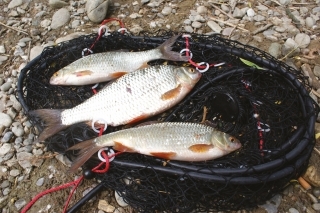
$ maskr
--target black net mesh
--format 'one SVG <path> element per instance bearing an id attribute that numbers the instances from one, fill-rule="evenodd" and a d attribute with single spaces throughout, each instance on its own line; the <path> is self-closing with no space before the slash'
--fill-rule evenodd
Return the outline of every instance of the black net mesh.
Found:
<path id="1" fill-rule="evenodd" d="M 180 104 L 165 112 L 148 120 L 200 122 L 204 119 L 220 130 L 236 136 L 244 146 L 239 150 L 219 159 L 203 162 L 193 162 L 167 161 L 138 154 L 123 153 L 111 162 L 109 172 L 97 176 L 106 187 L 114 189 L 133 207 L 142 212 L 149 212 L 165 210 L 169 212 L 203 212 L 217 210 L 230 210 L 253 207 L 269 198 L 284 187 L 291 179 L 299 176 L 307 164 L 314 142 L 314 125 L 318 108 L 308 94 L 309 87 L 302 73 L 277 60 L 268 54 L 254 47 L 243 45 L 237 42 L 224 39 L 219 36 L 204 36 L 193 34 L 190 40 L 190 49 L 196 62 L 220 63 L 225 62 L 222 66 L 212 67 L 205 73 L 190 94 Z M 18 96 L 26 112 L 30 110 L 45 108 L 63 109 L 72 107 L 81 103 L 93 95 L 91 86 L 53 86 L 48 83 L 53 73 L 81 57 L 82 50 L 91 46 L 95 41 L 97 36 L 93 34 L 66 42 L 53 47 L 46 48 L 42 54 L 31 62 L 22 71 L 18 86 Z M 148 50 L 158 46 L 174 34 L 160 31 L 158 36 L 131 36 L 126 34 L 114 33 L 97 41 L 92 49 L 94 53 L 123 49 L 134 51 Z M 98 136 L 87 124 L 75 124 L 46 140 L 46 144 L 50 150 L 64 153 L 67 148 L 81 141 Z M 185 47 L 185 39 L 179 38 L 172 50 L 179 51 Z M 30 118 L 41 132 L 45 124 L 35 118 Z M 99 162 L 93 156 L 84 167 L 91 168 Z M 104 134 L 128 127 L 121 126 L 108 128 Z M 157 60 L 149 63 L 150 65 L 163 64 L 164 60 Z M 256 66 L 247 66 L 241 59 L 253 62 Z M 77 152 L 67 152 L 66 155 L 73 159 Z M 186 65 L 186 62 L 165 62 L 169 64 Z M 100 84 L 98 90 L 105 85 Z"/>

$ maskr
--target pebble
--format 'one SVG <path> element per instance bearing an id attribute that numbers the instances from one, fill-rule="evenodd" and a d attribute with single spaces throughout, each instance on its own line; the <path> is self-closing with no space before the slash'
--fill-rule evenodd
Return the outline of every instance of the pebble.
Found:
<path id="1" fill-rule="evenodd" d="M 72 20 L 71 27 L 73 29 L 74 29 L 78 27 L 79 25 L 80 27 L 80 20 L 74 20 L 73 22 Z"/>
<path id="2" fill-rule="evenodd" d="M 184 30 L 189 33 L 193 33 L 193 28 L 192 27 L 188 25 L 189 26 L 184 26 Z"/>
<path id="3" fill-rule="evenodd" d="M 93 22 L 101 22 L 106 16 L 108 8 L 109 2 L 109 0 L 103 1 L 105 0 L 89 0 L 91 1 L 87 1 L 86 6 L 87 15 L 89 19 Z"/>
<path id="4" fill-rule="evenodd" d="M 4 143 L 0 148 L 0 157 L 6 155 L 11 150 L 12 146 L 10 143 Z"/>
<path id="5" fill-rule="evenodd" d="M 61 27 L 67 23 L 68 23 L 70 19 L 70 15 L 69 11 L 65 8 L 62 8 L 60 9 L 54 13 L 54 14 L 52 18 L 51 27 L 52 29 L 56 29 Z M 90 0 L 89 2 L 91 2 Z"/>
<path id="6" fill-rule="evenodd" d="M 197 7 L 197 13 L 200 14 L 206 14 L 207 12 L 207 8 L 204 6 L 201 6 Z"/>
<path id="7" fill-rule="evenodd" d="M 306 20 L 306 25 L 308 28 L 312 28 L 314 26 L 315 22 L 313 18 L 311 17 L 307 17 Z"/>
<path id="8" fill-rule="evenodd" d="M 295 37 L 295 39 L 294 39 L 296 43 L 299 47 L 300 48 L 307 48 L 309 46 L 310 42 L 310 36 L 309 36 L 306 34 L 302 33 L 298 33 Z"/>
<path id="9" fill-rule="evenodd" d="M 315 203 L 317 204 L 312 204 L 312 208 L 317 211 L 320 211 L 320 203 Z"/>
<path id="10" fill-rule="evenodd" d="M 20 174 L 20 170 L 16 169 L 14 169 L 9 172 L 10 176 L 16 177 L 17 176 Z"/>
<path id="11" fill-rule="evenodd" d="M 42 186 L 44 182 L 44 177 L 39 178 L 36 182 L 37 187 L 38 186 Z"/>
<path id="12" fill-rule="evenodd" d="M 10 9 L 21 5 L 23 2 L 22 0 L 13 0 L 9 3 L 8 8 Z"/>
<path id="13" fill-rule="evenodd" d="M 254 20 L 257 22 L 265 21 L 266 20 L 265 16 L 260 15 L 256 15 L 255 17 L 254 15 Z"/>
<path id="14" fill-rule="evenodd" d="M 6 143 L 9 142 L 13 135 L 13 133 L 11 132 L 6 132 L 2 138 L 1 141 L 2 143 Z"/>
<path id="15" fill-rule="evenodd" d="M 202 24 L 200 22 L 196 21 L 195 20 L 192 24 L 192 27 L 197 28 L 201 28 Z"/>
<path id="16" fill-rule="evenodd" d="M 294 208 L 290 208 L 289 211 L 289 213 L 299 213 L 299 211 L 298 210 Z"/>
<path id="17" fill-rule="evenodd" d="M 30 168 L 32 165 L 30 161 L 33 155 L 31 153 L 27 152 L 18 152 L 17 155 L 17 159 L 20 166 L 25 169 L 28 168 Z"/>
<path id="18" fill-rule="evenodd" d="M 32 60 L 39 55 L 40 55 L 44 48 L 45 47 L 39 46 L 35 46 L 31 48 L 30 53 L 30 60 Z"/>
<path id="19" fill-rule="evenodd" d="M 208 21 L 207 24 L 214 32 L 220 33 L 222 30 L 222 29 L 216 22 L 212 21 Z"/>
<path id="20" fill-rule="evenodd" d="M 314 74 L 318 77 L 320 77 L 320 66 L 316 65 L 314 67 L 313 73 L 314 71 Z"/>
<path id="21" fill-rule="evenodd" d="M 248 12 L 246 12 L 248 17 L 252 17 L 255 16 L 255 11 L 251 8 L 246 11 Z"/>
<path id="22" fill-rule="evenodd" d="M 20 199 L 18 200 L 14 203 L 14 204 L 17 209 L 18 210 L 19 210 L 27 204 L 25 200 L 24 199 Z"/>
<path id="23" fill-rule="evenodd" d="M 68 5 L 68 3 L 60 0 L 49 0 L 49 5 L 52 7 L 58 9 L 56 8 L 61 8 Z"/>
<path id="24" fill-rule="evenodd" d="M 2 62 L 7 60 L 9 58 L 6 56 L 1 56 L 0 54 L 0 63 L 2 63 Z"/>
<path id="25" fill-rule="evenodd" d="M 170 14 L 171 14 L 172 10 L 172 7 L 164 7 L 162 11 L 160 12 L 164 15 L 166 16 Z"/>
<path id="26" fill-rule="evenodd" d="M 278 58 L 281 52 L 280 49 L 281 51 L 281 45 L 278 43 L 271 43 L 271 44 L 268 50 L 269 54 L 276 58 Z"/>
<path id="27" fill-rule="evenodd" d="M 21 124 L 22 123 L 16 122 L 15 121 L 12 125 L 12 132 L 13 132 L 15 136 L 20 137 L 24 135 L 24 130 Z"/>
<path id="28" fill-rule="evenodd" d="M 45 19 L 41 21 L 40 24 L 41 27 L 46 28 L 50 26 L 51 22 L 51 20 L 47 19 Z"/>
<path id="29" fill-rule="evenodd" d="M 6 92 L 7 91 L 11 88 L 12 82 L 7 82 L 3 84 L 2 84 L 0 88 L 2 92 L 3 91 Z"/>
<path id="30" fill-rule="evenodd" d="M 243 11 L 237 7 L 235 7 L 235 8 L 232 15 L 234 18 L 241 18 L 246 14 L 244 13 L 243 12 Z"/>
<path id="31" fill-rule="evenodd" d="M 0 54 L 4 54 L 6 51 L 4 45 L 0 45 Z"/>
<path id="32" fill-rule="evenodd" d="M 12 123 L 12 118 L 8 115 L 4 113 L 0 113 L 0 126 L 2 126 L 9 127 Z"/>

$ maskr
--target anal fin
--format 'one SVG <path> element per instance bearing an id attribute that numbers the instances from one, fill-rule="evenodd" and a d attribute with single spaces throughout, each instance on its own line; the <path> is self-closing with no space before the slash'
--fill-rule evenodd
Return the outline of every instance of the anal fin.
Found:
<path id="1" fill-rule="evenodd" d="M 116 142 L 115 140 L 114 144 L 116 144 L 112 147 L 116 150 L 122 152 L 136 152 L 136 150 L 130 147 L 128 147 L 124 145 L 120 142 Z"/>
<path id="2" fill-rule="evenodd" d="M 129 72 L 120 71 L 119 72 L 115 72 L 111 74 L 113 80 L 114 79 L 119 78 L 120 77 L 128 73 Z"/>

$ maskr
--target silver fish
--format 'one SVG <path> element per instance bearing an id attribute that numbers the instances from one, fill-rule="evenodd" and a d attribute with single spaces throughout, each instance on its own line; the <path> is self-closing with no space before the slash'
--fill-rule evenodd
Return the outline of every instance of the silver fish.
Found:
<path id="1" fill-rule="evenodd" d="M 44 120 L 47 126 L 37 139 L 40 141 L 44 140 L 70 125 L 77 123 L 96 120 L 103 121 L 107 124 L 113 126 L 134 123 L 164 111 L 170 108 L 182 100 L 200 79 L 201 75 L 198 71 L 193 68 L 187 67 L 181 67 L 169 65 L 158 65 L 128 73 L 105 87 L 95 95 L 90 98 L 81 104 L 70 109 L 61 110 L 51 109 L 42 109 L 30 111 L 31 116 L 39 117 Z"/>
<path id="2" fill-rule="evenodd" d="M 93 139 L 82 142 L 71 147 L 67 150 L 74 150 L 81 149 L 80 154 L 74 162 L 70 170 L 74 171 L 89 159 L 96 152 L 103 147 L 111 146 L 114 149 L 123 152 L 127 152 L 140 153 L 146 155 L 172 160 L 191 161 L 202 161 L 214 159 L 221 157 L 240 148 L 241 144 L 236 138 L 226 133 L 219 131 L 214 128 L 202 124 L 178 122 L 164 122 L 122 130 L 104 135 Z"/>
<path id="3" fill-rule="evenodd" d="M 163 59 L 177 61 L 187 61 L 187 56 L 181 56 L 180 53 L 171 51 L 172 47 L 179 35 L 177 35 L 169 39 L 157 48 L 152 50 L 137 52 L 108 52 L 92 54 L 77 60 L 56 72 L 53 75 L 50 80 L 50 84 L 55 85 L 84 85 L 108 81 L 119 77 L 129 72 L 148 67 L 147 61 L 159 59 Z"/>

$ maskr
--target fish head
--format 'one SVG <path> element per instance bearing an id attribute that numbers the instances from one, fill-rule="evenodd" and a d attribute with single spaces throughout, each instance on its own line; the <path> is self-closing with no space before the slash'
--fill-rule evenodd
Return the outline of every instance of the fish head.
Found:
<path id="1" fill-rule="evenodd" d="M 212 135 L 212 139 L 211 142 L 216 146 L 227 153 L 229 153 L 238 149 L 241 148 L 241 144 L 239 140 L 233 136 L 230 135 L 226 133 L 218 131 L 214 131 Z"/>
<path id="2" fill-rule="evenodd" d="M 180 68 L 176 68 L 177 72 L 176 77 L 177 77 L 177 81 L 182 84 L 191 85 L 195 85 L 199 80 L 201 76 L 201 73 L 195 69 L 191 67 L 178 67 Z"/>
<path id="3" fill-rule="evenodd" d="M 66 67 L 65 67 L 54 73 L 50 79 L 50 84 L 53 85 L 64 85 L 66 82 L 67 78 L 66 73 L 68 73 L 69 69 Z"/>

